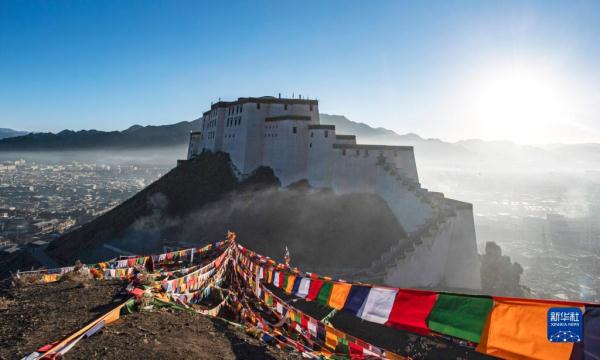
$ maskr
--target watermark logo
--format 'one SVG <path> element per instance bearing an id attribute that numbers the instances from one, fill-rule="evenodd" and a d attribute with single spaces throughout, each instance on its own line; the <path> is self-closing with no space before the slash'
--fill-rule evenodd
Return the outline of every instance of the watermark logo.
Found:
<path id="1" fill-rule="evenodd" d="M 580 309 L 575 307 L 573 308 L 549 308 L 547 315 L 547 320 L 548 324 L 547 329 L 547 336 L 549 341 L 552 342 L 573 343 L 582 341 L 583 325 L 582 313 Z"/>

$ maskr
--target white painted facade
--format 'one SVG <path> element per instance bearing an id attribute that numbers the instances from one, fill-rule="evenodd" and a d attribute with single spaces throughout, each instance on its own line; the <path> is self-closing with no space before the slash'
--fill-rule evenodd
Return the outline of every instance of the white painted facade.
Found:
<path id="1" fill-rule="evenodd" d="M 382 255 L 382 260 L 373 264 L 373 271 L 382 268 L 385 272 L 384 281 L 390 285 L 420 287 L 444 284 L 460 288 L 480 288 L 479 268 L 472 209 L 462 203 L 443 198 L 443 194 L 429 192 L 420 186 L 413 147 L 357 144 L 355 135 L 337 134 L 334 125 L 320 124 L 317 100 L 287 99 L 271 97 L 248 97 L 229 102 L 219 101 L 203 114 L 201 130 L 191 133 L 188 154 L 188 160 L 204 151 L 228 153 L 240 175 L 248 174 L 260 166 L 270 166 L 283 186 L 305 179 L 315 188 L 330 188 L 339 193 L 360 192 L 375 193 L 384 199 L 400 223 L 409 235 L 410 251 L 406 251 L 407 239 L 392 248 L 389 253 Z"/>

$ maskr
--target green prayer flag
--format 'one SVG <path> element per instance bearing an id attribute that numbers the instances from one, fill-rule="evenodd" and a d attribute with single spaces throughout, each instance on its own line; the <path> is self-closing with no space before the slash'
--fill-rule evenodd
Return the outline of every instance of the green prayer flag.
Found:
<path id="1" fill-rule="evenodd" d="M 287 289 L 288 280 L 290 277 L 290 275 L 285 275 L 284 278 L 284 282 L 282 288 L 285 292 L 286 287 Z"/>
<path id="2" fill-rule="evenodd" d="M 317 301 L 321 304 L 327 306 L 331 292 L 333 287 L 333 283 L 329 281 L 325 281 L 327 282 L 324 282 L 319 292 L 317 297 Z"/>
<path id="3" fill-rule="evenodd" d="M 347 354 L 349 354 L 349 347 L 348 342 L 347 340 L 342 338 L 338 338 L 338 342 L 336 346 L 336 350 L 334 350 L 338 353 Z"/>
<path id="4" fill-rule="evenodd" d="M 122 314 L 130 314 L 137 311 L 137 307 L 136 303 L 134 299 L 131 299 L 127 301 L 121 311 Z"/>
<path id="5" fill-rule="evenodd" d="M 440 293 L 427 321 L 429 328 L 440 333 L 478 343 L 487 318 L 493 306 L 493 300 L 489 297 L 448 294 Z"/>

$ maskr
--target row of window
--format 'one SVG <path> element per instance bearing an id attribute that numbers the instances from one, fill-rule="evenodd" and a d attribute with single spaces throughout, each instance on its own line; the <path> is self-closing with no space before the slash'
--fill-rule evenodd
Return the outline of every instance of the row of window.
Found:
<path id="1" fill-rule="evenodd" d="M 207 135 L 207 139 L 214 139 L 215 137 L 215 132 L 213 131 L 209 132 Z"/>
<path id="2" fill-rule="evenodd" d="M 369 152 L 368 150 L 364 150 L 364 155 L 365 157 L 369 156 Z M 355 150 L 356 157 L 357 156 L 361 155 L 360 154 L 360 150 L 356 149 L 358 150 Z M 342 149 L 342 155 L 345 156 L 346 156 L 346 149 Z"/>
<path id="3" fill-rule="evenodd" d="M 211 120 L 207 122 L 205 121 L 204 125 L 206 125 L 206 129 L 211 128 L 216 126 L 216 121 L 218 120 L 214 119 L 212 120 Z M 203 125 L 203 129 L 204 131 L 204 127 Z"/>
<path id="4" fill-rule="evenodd" d="M 240 116 L 236 116 L 236 117 L 227 118 L 226 127 L 236 126 L 241 125 L 242 119 L 242 117 Z"/>
<path id="5" fill-rule="evenodd" d="M 233 106 L 228 108 L 228 115 L 237 114 L 237 113 L 241 113 L 243 109 L 243 104 L 235 106 Z"/>
<path id="6" fill-rule="evenodd" d="M 364 155 L 365 157 L 369 156 L 369 150 L 364 149 Z M 355 150 L 355 155 L 358 156 L 360 155 L 360 150 L 358 149 Z M 342 155 L 345 156 L 346 156 L 346 149 L 342 149 Z M 379 151 L 379 155 L 383 157 L 384 153 L 383 151 Z M 395 150 L 393 153 L 394 158 L 395 157 L 397 157 L 397 153 Z"/>
<path id="7" fill-rule="evenodd" d="M 324 133 L 324 137 L 327 138 L 328 138 L 328 130 L 325 130 Z M 314 137 L 314 132 L 311 132 L 310 135 L 311 138 Z"/>
<path id="8" fill-rule="evenodd" d="M 309 106 L 309 111 L 313 112 L 313 106 L 311 103 Z M 259 103 L 255 104 L 257 105 L 256 107 L 257 109 L 261 109 L 261 104 Z M 284 104 L 284 110 L 288 110 L 288 104 Z"/>

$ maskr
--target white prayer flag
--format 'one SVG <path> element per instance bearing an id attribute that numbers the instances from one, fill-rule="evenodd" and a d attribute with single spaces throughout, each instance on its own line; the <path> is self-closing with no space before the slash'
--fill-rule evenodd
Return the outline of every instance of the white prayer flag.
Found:
<path id="1" fill-rule="evenodd" d="M 388 321 L 389 315 L 392 309 L 397 291 L 396 289 L 392 289 L 373 287 L 370 291 L 368 296 L 362 307 L 359 311 L 358 316 L 363 319 L 369 321 L 381 324 L 383 324 Z"/>
<path id="2" fill-rule="evenodd" d="M 298 290 L 296 294 L 299 297 L 304 298 L 308 295 L 310 284 L 310 279 L 308 278 L 302 278 L 300 283 L 299 286 Z"/>

